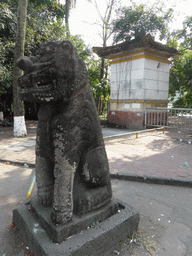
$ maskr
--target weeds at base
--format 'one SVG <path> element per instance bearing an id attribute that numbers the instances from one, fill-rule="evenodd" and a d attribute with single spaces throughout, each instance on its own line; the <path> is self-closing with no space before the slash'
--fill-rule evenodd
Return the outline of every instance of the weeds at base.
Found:
<path id="1" fill-rule="evenodd" d="M 158 243 L 152 239 L 149 235 L 147 235 L 144 229 L 140 228 L 138 228 L 140 229 L 136 232 L 130 237 L 129 238 L 130 244 L 137 244 L 141 246 L 144 246 L 147 251 L 148 251 L 150 256 L 157 256 L 158 249 Z"/>
<path id="2" fill-rule="evenodd" d="M 120 247 L 116 250 L 120 253 L 117 255 L 128 255 L 126 256 L 135 255 L 139 255 L 135 253 L 141 250 L 143 253 L 145 250 L 145 255 L 150 256 L 157 256 L 158 254 L 159 246 L 157 242 L 152 239 L 149 235 L 147 235 L 145 230 L 141 228 L 139 228 L 137 232 L 135 232 L 132 236 L 128 237 L 125 241 L 120 243 L 119 246 Z"/>

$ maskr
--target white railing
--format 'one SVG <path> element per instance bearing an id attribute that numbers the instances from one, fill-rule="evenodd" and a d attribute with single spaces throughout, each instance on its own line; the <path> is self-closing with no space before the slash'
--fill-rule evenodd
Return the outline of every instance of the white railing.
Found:
<path id="1" fill-rule="evenodd" d="M 154 108 L 150 107 L 152 108 L 146 108 L 145 111 L 145 126 L 152 126 L 157 127 L 161 126 L 181 129 L 192 130 L 192 109 L 186 108 Z"/>

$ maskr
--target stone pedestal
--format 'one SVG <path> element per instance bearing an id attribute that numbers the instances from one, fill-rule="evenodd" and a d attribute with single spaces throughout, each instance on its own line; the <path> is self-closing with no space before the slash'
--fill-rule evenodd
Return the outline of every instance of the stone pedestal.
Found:
<path id="1" fill-rule="evenodd" d="M 74 215 L 72 220 L 66 224 L 57 226 L 53 224 L 50 218 L 50 208 L 45 208 L 38 204 L 36 197 L 31 198 L 13 210 L 13 221 L 17 228 L 22 233 L 24 241 L 34 253 L 35 256 L 70 255 L 87 256 L 85 255 L 100 256 L 110 255 L 114 250 L 120 241 L 123 241 L 128 236 L 132 234 L 137 230 L 139 222 L 139 213 L 132 207 L 117 200 L 112 199 L 108 205 L 102 207 L 98 210 L 83 216 L 82 217 Z"/>

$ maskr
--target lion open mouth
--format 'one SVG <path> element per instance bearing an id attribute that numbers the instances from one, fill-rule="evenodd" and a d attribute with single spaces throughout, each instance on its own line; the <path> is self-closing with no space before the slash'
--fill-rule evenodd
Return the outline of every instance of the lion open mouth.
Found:
<path id="1" fill-rule="evenodd" d="M 33 88 L 38 90 L 38 89 L 42 90 L 43 89 L 47 89 L 47 87 L 49 87 L 55 84 L 56 82 L 56 70 L 53 70 L 53 67 L 50 71 L 50 69 L 44 70 L 40 72 L 31 73 L 23 76 L 18 79 L 18 83 L 20 88 L 23 89 L 29 89 Z"/>
<path id="2" fill-rule="evenodd" d="M 41 72 L 34 72 L 23 76 L 18 79 L 19 91 L 19 92 L 22 97 L 23 98 L 27 100 L 27 99 L 32 97 L 35 96 L 36 100 L 43 100 L 43 99 L 47 101 L 51 100 L 54 89 L 57 88 L 57 84 L 56 73 L 52 68 L 50 73 L 50 69 L 47 69 L 46 72 L 41 70 Z"/>

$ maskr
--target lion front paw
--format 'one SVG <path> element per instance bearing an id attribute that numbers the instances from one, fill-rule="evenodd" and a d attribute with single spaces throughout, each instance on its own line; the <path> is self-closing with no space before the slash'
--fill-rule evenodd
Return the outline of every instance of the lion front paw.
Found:
<path id="1" fill-rule="evenodd" d="M 53 197 L 53 192 L 51 191 L 46 191 L 48 192 L 44 192 L 38 193 L 38 199 L 41 204 L 46 207 L 50 206 L 52 205 Z"/>
<path id="2" fill-rule="evenodd" d="M 71 220 L 72 216 L 72 212 L 71 211 L 59 210 L 52 209 L 51 217 L 52 221 L 56 224 L 64 224 Z"/>

